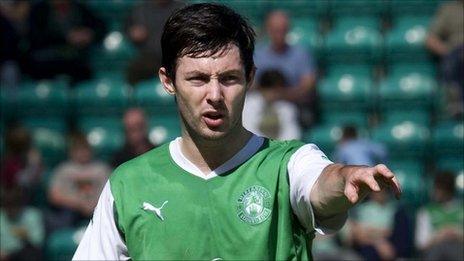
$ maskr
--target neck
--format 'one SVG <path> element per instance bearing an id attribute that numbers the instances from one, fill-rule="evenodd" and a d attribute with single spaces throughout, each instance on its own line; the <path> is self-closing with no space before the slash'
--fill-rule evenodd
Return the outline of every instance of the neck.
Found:
<path id="1" fill-rule="evenodd" d="M 253 133 L 251 133 L 241 126 L 238 131 L 230 131 L 230 134 L 220 139 L 209 140 L 199 137 L 192 138 L 187 131 L 183 131 L 182 139 L 180 145 L 182 153 L 206 175 L 229 160 L 231 158 L 246 145 Z"/>

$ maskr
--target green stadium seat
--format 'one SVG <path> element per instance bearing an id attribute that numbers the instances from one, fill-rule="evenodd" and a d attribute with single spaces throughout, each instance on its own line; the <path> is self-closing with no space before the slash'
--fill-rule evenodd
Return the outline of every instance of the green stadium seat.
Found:
<path id="1" fill-rule="evenodd" d="M 134 91 L 134 95 L 135 103 L 142 108 L 151 115 L 157 115 L 162 116 L 167 114 L 172 115 L 177 115 L 177 106 L 174 97 L 168 94 L 164 89 L 160 81 L 156 78 L 157 79 L 148 80 L 140 83 L 136 85 Z"/>
<path id="2" fill-rule="evenodd" d="M 437 157 L 441 157 L 446 156 L 455 155 L 461 158 L 461 163 L 464 162 L 464 123 L 457 121 L 447 121 L 438 123 L 433 130 L 432 138 L 433 148 L 434 153 Z"/>
<path id="3" fill-rule="evenodd" d="M 391 111 L 383 111 L 382 118 L 385 123 L 394 123 L 406 121 L 410 121 L 417 124 L 422 125 L 429 126 L 431 122 L 430 118 L 430 114 L 425 111 L 421 110 L 393 110 Z"/>
<path id="4" fill-rule="evenodd" d="M 334 151 L 336 145 L 342 135 L 342 129 L 344 124 L 339 122 L 331 124 L 323 124 L 315 126 L 309 130 L 303 133 L 303 141 L 307 143 L 314 143 L 327 155 L 332 155 Z M 361 128 L 357 130 L 363 137 L 367 131 Z"/>
<path id="5" fill-rule="evenodd" d="M 399 0 L 391 0 L 387 1 L 390 5 L 390 12 L 392 17 L 396 17 L 407 14 L 408 15 L 428 15 L 430 16 L 435 13 L 436 9 L 438 8 L 439 4 L 443 2 L 443 0 L 413 0 L 409 1 Z"/>
<path id="6" fill-rule="evenodd" d="M 66 153 L 67 143 L 66 141 L 67 125 L 63 118 L 46 118 L 42 117 L 40 118 L 21 118 L 20 123 L 30 131 L 32 139 L 33 146 L 41 152 L 42 158 L 46 166 L 53 167 L 66 158 Z"/>
<path id="7" fill-rule="evenodd" d="M 403 109 L 401 110 L 410 109 L 430 111 L 434 102 L 433 98 L 437 88 L 437 84 L 435 78 L 430 75 L 417 72 L 403 73 L 400 72 L 392 74 L 381 82 L 379 86 L 379 99 L 381 110 Z"/>
<path id="8" fill-rule="evenodd" d="M 181 135 L 181 130 L 179 117 L 176 115 L 166 116 L 161 116 L 151 117 L 149 120 L 149 137 L 150 141 L 154 144 L 162 144 L 170 141 Z"/>
<path id="9" fill-rule="evenodd" d="M 426 125 L 408 120 L 395 122 L 386 122 L 372 130 L 372 139 L 376 141 L 381 142 L 387 146 L 390 152 L 391 158 L 410 158 L 423 159 L 428 150 L 428 145 L 430 132 Z"/>
<path id="10" fill-rule="evenodd" d="M 326 46 L 325 46 L 327 58 L 326 58 L 329 63 L 347 62 L 375 62 L 380 59 L 382 50 L 382 37 L 379 28 L 380 27 L 378 19 L 374 17 L 346 17 L 337 19 L 334 29 L 327 34 L 325 42 Z"/>
<path id="11" fill-rule="evenodd" d="M 334 110 L 339 111 L 357 111 L 362 110 L 367 111 L 370 107 L 370 103 L 372 100 L 372 87 L 373 83 L 369 74 L 364 72 L 362 68 L 358 68 L 358 70 L 350 70 L 349 66 L 342 68 L 333 68 L 325 79 L 323 79 L 318 87 L 318 92 L 320 100 L 321 108 L 324 111 Z"/>
<path id="12" fill-rule="evenodd" d="M 425 47 L 425 43 L 430 17 L 402 17 L 398 18 L 392 30 L 388 32 L 385 39 L 386 47 L 386 57 L 388 61 L 426 61 L 431 59 L 429 52 Z"/>
<path id="13" fill-rule="evenodd" d="M 358 128 L 367 128 L 369 124 L 370 115 L 364 111 L 334 111 L 331 110 L 327 111 L 321 111 L 321 119 L 324 124 L 332 125 L 334 124 L 347 125 L 354 126 Z"/>
<path id="14" fill-rule="evenodd" d="M 314 19 L 297 17 L 292 20 L 292 25 L 290 31 L 288 35 L 288 40 L 290 44 L 298 44 L 304 47 L 309 51 L 315 55 L 319 55 L 321 51 L 323 44 L 323 40 L 321 36 L 318 31 L 318 27 L 317 23 Z"/>
<path id="15" fill-rule="evenodd" d="M 435 77 L 437 72 L 436 71 L 435 64 L 432 62 L 424 62 L 420 61 L 422 62 L 393 62 L 388 65 L 389 74 L 393 75 L 397 75 L 408 74 L 416 73 L 424 75 L 427 75 L 431 77 Z"/>
<path id="16" fill-rule="evenodd" d="M 330 15 L 334 17 L 350 15 L 356 14 L 357 15 L 378 15 L 385 14 L 388 10 L 388 5 L 382 0 L 358 0 L 354 1 L 338 0 L 329 0 L 330 6 L 330 11 L 329 9 Z"/>
<path id="17" fill-rule="evenodd" d="M 428 180 L 423 166 L 419 162 L 415 161 L 399 160 L 401 161 L 393 161 L 388 164 L 389 168 L 394 172 L 398 179 L 402 187 L 403 192 L 401 200 L 405 203 L 406 206 L 416 208 L 427 202 L 428 198 L 428 193 L 427 189 L 430 185 L 430 181 Z"/>
<path id="18" fill-rule="evenodd" d="M 115 152 L 123 146 L 124 142 L 124 133 L 121 118 L 101 117 L 86 117 L 80 119 L 78 125 L 79 130 L 86 135 L 87 139 L 93 150 L 95 157 L 101 160 L 110 160 Z"/>
<path id="19" fill-rule="evenodd" d="M 30 116 L 67 116 L 70 110 L 69 95 L 68 87 L 64 82 L 44 80 L 42 81 L 33 81 L 24 83 L 18 88 L 16 96 L 17 107 L 17 115 L 21 117 Z"/>
<path id="20" fill-rule="evenodd" d="M 291 17 L 309 17 L 307 16 L 313 17 L 317 16 L 318 17 L 323 17 L 328 14 L 329 6 L 329 1 L 323 0 L 314 0 L 310 1 L 292 0 L 283 1 L 279 0 L 270 0 L 268 1 L 260 1 L 263 2 L 268 2 L 270 6 L 269 7 L 270 11 L 271 10 L 279 9 L 288 12 Z"/>
<path id="21" fill-rule="evenodd" d="M 128 15 L 134 6 L 138 1 L 128 0 L 109 0 L 101 1 L 95 0 L 91 0 L 85 2 L 90 9 L 95 12 L 98 17 L 102 18 L 107 25 L 115 21 L 125 21 Z"/>
<path id="22" fill-rule="evenodd" d="M 108 71 L 121 71 L 121 72 L 125 70 L 130 60 L 136 55 L 137 51 L 129 40 L 125 37 L 123 32 L 117 30 L 109 32 L 103 41 L 102 45 L 97 46 L 91 50 L 91 63 L 94 70 L 97 71 L 103 70 Z"/>
<path id="23" fill-rule="evenodd" d="M 75 106 L 74 110 L 79 115 L 121 115 L 129 105 L 129 86 L 123 81 L 118 79 L 104 78 L 99 79 L 95 79 L 84 82 L 78 85 L 75 90 Z"/>
<path id="24" fill-rule="evenodd" d="M 16 97 L 14 91 L 6 88 L 5 87 L 4 89 L 2 85 L 0 88 L 0 116 L 2 123 L 6 122 L 11 119 L 14 118 L 15 114 L 15 103 Z"/>
<path id="25" fill-rule="evenodd" d="M 56 231 L 51 234 L 46 242 L 45 251 L 46 260 L 71 260 L 74 254 L 83 235 L 85 227 L 83 227 L 78 229 L 74 228 L 69 228 Z"/>
<path id="26" fill-rule="evenodd" d="M 264 21 L 265 15 L 268 10 L 270 5 L 269 1 L 247 1 L 225 0 L 216 0 L 215 3 L 223 4 L 233 9 L 240 14 L 246 18 L 252 25 L 255 31 L 259 32 L 262 26 L 262 22 Z M 204 0 L 189 0 L 188 2 L 192 4 L 197 3 L 209 3 L 212 1 Z"/>

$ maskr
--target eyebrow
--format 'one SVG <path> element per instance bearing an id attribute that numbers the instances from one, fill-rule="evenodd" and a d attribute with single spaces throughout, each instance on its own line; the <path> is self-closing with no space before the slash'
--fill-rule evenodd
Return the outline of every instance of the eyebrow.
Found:
<path id="1" fill-rule="evenodd" d="M 195 76 L 200 75 L 209 76 L 209 74 L 196 70 L 188 72 L 184 75 L 187 77 Z M 220 73 L 219 75 L 224 75 L 237 74 L 241 74 L 242 72 L 242 70 L 236 69 L 231 69 L 233 70 L 228 70 Z"/>

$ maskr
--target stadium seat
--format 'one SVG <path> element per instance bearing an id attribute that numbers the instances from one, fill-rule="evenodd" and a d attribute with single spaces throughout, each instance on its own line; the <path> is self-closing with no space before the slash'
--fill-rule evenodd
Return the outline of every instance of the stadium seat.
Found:
<path id="1" fill-rule="evenodd" d="M 170 141 L 181 135 L 181 130 L 179 118 L 177 115 L 170 115 L 166 116 L 157 116 L 149 118 L 149 137 L 150 141 L 154 144 L 162 144 Z"/>
<path id="2" fill-rule="evenodd" d="M 1 121 L 2 123 L 6 122 L 11 119 L 14 118 L 15 114 L 15 102 L 16 98 L 13 90 L 11 90 L 7 89 L 2 86 L 0 88 L 0 113 Z"/>
<path id="3" fill-rule="evenodd" d="M 329 156 L 333 154 L 336 145 L 342 135 L 342 129 L 344 124 L 339 122 L 331 124 L 323 124 L 315 126 L 303 134 L 303 141 L 307 143 L 315 143 L 325 154 Z M 361 128 L 358 131 L 362 137 L 365 133 L 367 133 L 366 130 Z"/>
<path id="4" fill-rule="evenodd" d="M 388 61 L 426 61 L 431 59 L 429 52 L 425 46 L 425 40 L 427 33 L 430 17 L 410 17 L 401 17 L 397 19 L 392 30 L 386 34 L 385 42 L 386 44 L 386 56 Z"/>
<path id="5" fill-rule="evenodd" d="M 333 125 L 334 124 L 347 125 L 354 126 L 358 128 L 367 128 L 369 124 L 370 114 L 365 112 L 364 110 L 358 111 L 347 111 L 341 110 L 337 111 L 331 110 L 326 111 L 321 111 L 321 120 L 323 124 Z"/>
<path id="6" fill-rule="evenodd" d="M 89 143 L 92 147 L 95 157 L 101 160 L 110 160 L 115 152 L 123 146 L 124 142 L 124 133 L 122 124 L 122 120 L 120 118 L 102 117 L 87 117 L 79 119 L 78 127 L 81 132 L 85 134 Z"/>
<path id="7" fill-rule="evenodd" d="M 318 87 L 318 92 L 320 100 L 321 108 L 324 111 L 358 111 L 362 110 L 367 111 L 370 106 L 372 95 L 372 81 L 367 68 L 364 72 L 365 67 L 361 67 L 351 70 L 349 66 L 330 69 L 327 77 L 323 79 Z"/>
<path id="8" fill-rule="evenodd" d="M 125 21 L 132 8 L 137 2 L 132 0 L 110 0 L 100 1 L 90 0 L 85 2 L 91 10 L 95 12 L 97 16 L 104 20 L 105 24 L 109 25 L 110 24 L 116 21 Z"/>
<path id="9" fill-rule="evenodd" d="M 426 125 L 414 122 L 409 120 L 393 122 L 386 122 L 372 130 L 372 138 L 376 141 L 381 142 L 387 146 L 390 152 L 391 158 L 397 159 L 398 158 L 406 158 L 423 159 L 427 152 L 430 132 Z"/>
<path id="10" fill-rule="evenodd" d="M 431 121 L 430 119 L 430 115 L 428 112 L 421 110 L 393 110 L 391 111 L 383 111 L 381 115 L 382 121 L 382 122 L 386 123 L 390 123 L 392 124 L 405 121 L 409 121 L 420 125 L 430 126 Z"/>
<path id="11" fill-rule="evenodd" d="M 130 41 L 125 37 L 123 32 L 117 30 L 113 30 L 106 35 L 103 41 L 103 44 L 97 46 L 91 50 L 91 63 L 94 71 L 106 70 L 104 71 L 116 71 L 121 72 L 125 70 L 127 66 L 129 61 L 135 56 L 137 52 Z"/>
<path id="12" fill-rule="evenodd" d="M 21 118 L 20 123 L 30 131 L 32 139 L 33 146 L 40 151 L 44 162 L 47 167 L 53 167 L 66 158 L 66 152 L 67 143 L 66 141 L 67 125 L 63 118 L 46 118 L 42 117 L 40 118 Z"/>
<path id="13" fill-rule="evenodd" d="M 457 121 L 445 121 L 437 124 L 433 130 L 432 136 L 433 150 L 436 157 L 441 157 L 450 156 L 454 155 L 461 158 L 460 162 L 464 162 L 464 123 Z"/>
<path id="14" fill-rule="evenodd" d="M 388 10 L 388 5 L 386 5 L 384 1 L 380 0 L 358 0 L 354 1 L 338 0 L 332 0 L 327 2 L 331 3 L 329 11 L 331 16 L 336 17 L 356 14 L 357 15 L 380 15 L 386 13 Z"/>
<path id="15" fill-rule="evenodd" d="M 314 55 L 319 56 L 321 53 L 321 49 L 323 44 L 323 40 L 321 36 L 318 31 L 318 27 L 317 23 L 314 19 L 308 18 L 297 17 L 297 18 L 292 19 L 291 23 L 292 23 L 290 31 L 288 35 L 288 42 L 291 44 L 298 44 L 304 47 Z"/>
<path id="16" fill-rule="evenodd" d="M 419 72 L 398 72 L 393 73 L 390 75 L 380 83 L 378 96 L 381 109 L 384 110 L 400 109 L 402 110 L 409 109 L 430 111 L 434 102 L 433 98 L 437 87 L 436 81 L 434 77 L 428 74 L 424 74 Z"/>
<path id="17" fill-rule="evenodd" d="M 68 87 L 65 82 L 57 81 L 43 80 L 41 81 L 32 81 L 21 84 L 18 89 L 16 95 L 17 111 L 17 115 L 21 117 L 32 116 L 67 116 L 70 110 L 69 95 Z"/>
<path id="18" fill-rule="evenodd" d="M 396 17 L 407 14 L 410 15 L 428 15 L 430 16 L 434 14 L 442 0 L 416 0 L 412 1 L 396 0 L 387 1 L 390 5 L 390 12 L 392 17 Z"/>
<path id="19" fill-rule="evenodd" d="M 121 115 L 128 106 L 129 104 L 129 86 L 123 81 L 118 79 L 104 78 L 95 79 L 84 82 L 78 85 L 75 90 L 75 112 L 79 115 Z"/>
<path id="20" fill-rule="evenodd" d="M 177 115 L 177 106 L 174 97 L 168 94 L 164 89 L 158 78 L 150 80 L 148 80 L 140 83 L 135 86 L 134 95 L 135 103 L 142 108 L 151 115 L 162 116 L 167 114 L 172 115 Z"/>
<path id="21" fill-rule="evenodd" d="M 398 179 L 402 187 L 403 192 L 402 197 L 403 202 L 409 207 L 416 208 L 420 206 L 428 200 L 428 192 L 427 188 L 430 187 L 430 182 L 427 178 L 423 165 L 416 161 L 400 160 L 398 161 L 393 161 L 388 164 L 389 168 L 394 172 Z"/>
<path id="22" fill-rule="evenodd" d="M 263 2 L 269 2 L 270 5 L 269 8 L 271 10 L 279 9 L 288 12 L 291 17 L 323 17 L 327 15 L 329 7 L 329 1 L 323 0 L 304 1 L 298 0 L 289 0 L 285 1 L 277 0 L 272 0 L 268 1 L 260 1 Z"/>
<path id="23" fill-rule="evenodd" d="M 71 260 L 83 235 L 85 227 L 77 229 L 75 228 L 69 228 L 56 231 L 51 234 L 46 242 L 45 251 L 46 260 Z"/>
<path id="24" fill-rule="evenodd" d="M 379 60 L 381 56 L 382 38 L 379 28 L 379 21 L 374 17 L 345 17 L 337 19 L 335 27 L 327 35 L 325 45 L 328 63 L 349 62 L 374 62 Z"/>

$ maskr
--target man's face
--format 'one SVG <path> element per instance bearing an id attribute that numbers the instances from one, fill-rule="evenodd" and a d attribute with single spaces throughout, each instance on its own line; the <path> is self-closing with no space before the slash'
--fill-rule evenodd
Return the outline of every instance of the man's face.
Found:
<path id="1" fill-rule="evenodd" d="M 124 119 L 125 130 L 126 132 L 126 138 L 129 145 L 136 146 L 142 144 L 145 142 L 147 135 L 147 128 L 146 124 L 145 119 L 142 113 L 137 111 L 133 111 L 128 113 Z"/>
<path id="2" fill-rule="evenodd" d="M 207 57 L 199 58 L 194 58 L 186 56 L 179 58 L 177 62 L 176 75 L 175 82 L 162 80 L 167 91 L 176 95 L 179 110 L 186 129 L 190 135 L 209 140 L 214 140 L 222 138 L 234 131 L 239 130 L 242 126 L 241 117 L 246 91 L 249 84 L 246 80 L 244 67 L 241 61 L 239 50 L 237 46 L 233 45 L 229 45 L 224 51 Z"/>
<path id="3" fill-rule="evenodd" d="M 280 48 L 286 45 L 286 38 L 289 28 L 289 23 L 288 19 L 286 15 L 280 12 L 276 12 L 276 13 L 271 14 L 267 22 L 267 32 L 271 41 L 273 46 Z"/>

